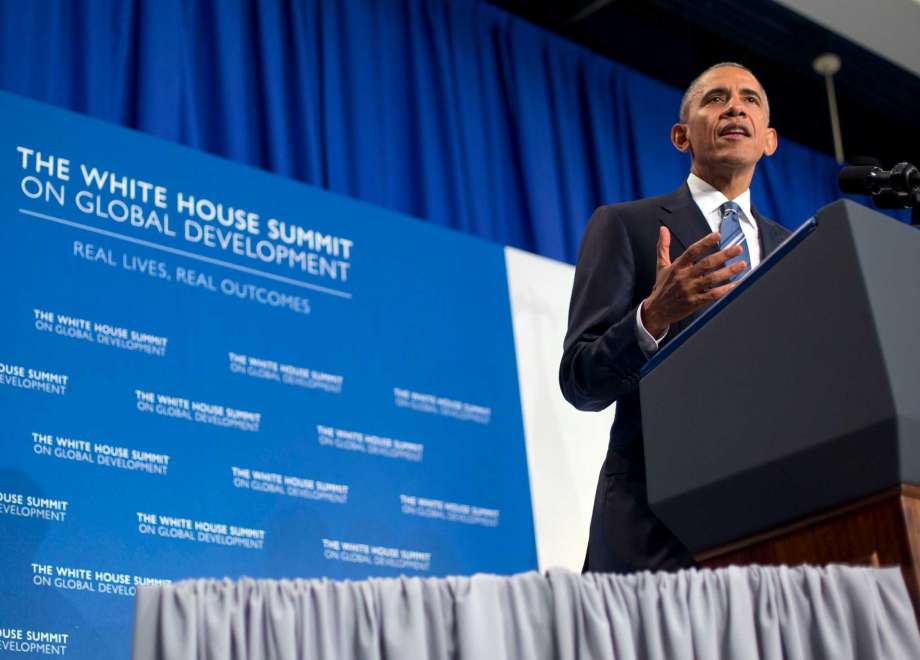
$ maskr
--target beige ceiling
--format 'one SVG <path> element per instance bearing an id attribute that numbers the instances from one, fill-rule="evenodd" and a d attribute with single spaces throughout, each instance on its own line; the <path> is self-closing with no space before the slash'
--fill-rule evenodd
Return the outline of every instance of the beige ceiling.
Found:
<path id="1" fill-rule="evenodd" d="M 774 0 L 793 10 L 911 72 L 920 77 L 920 0 Z"/>

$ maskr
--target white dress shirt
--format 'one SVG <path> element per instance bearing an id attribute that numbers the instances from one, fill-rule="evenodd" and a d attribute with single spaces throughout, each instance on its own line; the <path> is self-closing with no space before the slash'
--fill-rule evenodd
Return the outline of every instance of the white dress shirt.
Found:
<path id="1" fill-rule="evenodd" d="M 712 232 L 718 232 L 721 221 L 720 206 L 730 200 L 721 192 L 702 179 L 690 172 L 687 183 L 692 198 L 706 220 Z M 750 190 L 748 189 L 733 200 L 740 208 L 740 226 L 745 238 L 749 252 L 751 270 L 761 262 L 761 253 L 757 225 L 753 218 L 750 202 Z M 638 344 L 647 357 L 658 351 L 660 343 L 667 335 L 667 330 L 658 338 L 653 337 L 645 328 L 641 319 L 641 303 L 636 313 L 636 327 Z"/>

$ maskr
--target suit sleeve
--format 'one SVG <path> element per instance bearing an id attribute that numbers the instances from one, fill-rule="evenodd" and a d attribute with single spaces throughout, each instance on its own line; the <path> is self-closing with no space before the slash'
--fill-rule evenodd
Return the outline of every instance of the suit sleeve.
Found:
<path id="1" fill-rule="evenodd" d="M 596 210 L 589 221 L 580 247 L 569 311 L 569 321 L 560 368 L 560 384 L 564 397 L 580 410 L 602 410 L 621 397 L 637 390 L 639 381 L 639 370 L 646 360 L 637 340 L 635 315 L 639 300 L 634 303 L 635 285 L 635 258 L 626 228 L 613 207 L 607 206 Z"/>

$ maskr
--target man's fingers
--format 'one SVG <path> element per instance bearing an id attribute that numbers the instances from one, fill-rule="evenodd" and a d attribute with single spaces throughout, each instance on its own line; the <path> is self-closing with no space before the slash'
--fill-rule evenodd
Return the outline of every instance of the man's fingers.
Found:
<path id="1" fill-rule="evenodd" d="M 702 275 L 709 271 L 720 267 L 727 261 L 742 254 L 743 248 L 739 245 L 735 245 L 702 258 L 697 261 L 692 272 L 696 275 Z"/>
<path id="2" fill-rule="evenodd" d="M 694 243 L 678 258 L 681 267 L 687 267 L 693 265 L 714 248 L 717 248 L 719 244 L 719 233 L 713 232 Z"/>
<path id="3" fill-rule="evenodd" d="M 717 300 L 729 292 L 737 285 L 734 281 L 726 284 L 710 289 L 701 296 L 700 304 L 703 304 Z"/>
<path id="4" fill-rule="evenodd" d="M 670 265 L 670 232 L 666 227 L 662 226 L 659 230 L 657 246 L 656 270 L 659 270 Z"/>
<path id="5" fill-rule="evenodd" d="M 746 266 L 746 262 L 742 260 L 709 273 L 700 278 L 702 291 L 710 291 L 720 286 L 734 276 L 742 272 Z"/>

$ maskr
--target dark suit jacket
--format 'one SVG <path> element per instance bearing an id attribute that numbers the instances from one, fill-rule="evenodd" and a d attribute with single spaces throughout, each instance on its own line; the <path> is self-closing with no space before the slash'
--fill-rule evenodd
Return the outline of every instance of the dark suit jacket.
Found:
<path id="1" fill-rule="evenodd" d="M 636 308 L 649 295 L 655 282 L 657 242 L 660 225 L 666 225 L 671 233 L 670 255 L 673 262 L 689 246 L 710 232 L 709 225 L 694 202 L 686 182 L 672 194 L 598 208 L 589 220 L 580 248 L 570 306 L 568 327 L 560 369 L 560 385 L 565 398 L 578 409 L 598 411 L 617 401 L 617 411 L 611 431 L 606 468 L 612 471 L 614 461 L 644 470 L 641 418 L 638 390 L 640 369 L 646 361 L 636 336 Z M 751 208 L 758 227 L 762 259 L 770 254 L 789 233 L 785 228 L 761 216 Z M 670 341 L 692 321 L 693 316 L 670 327 L 665 342 Z M 592 523 L 592 542 L 596 533 Z"/>

